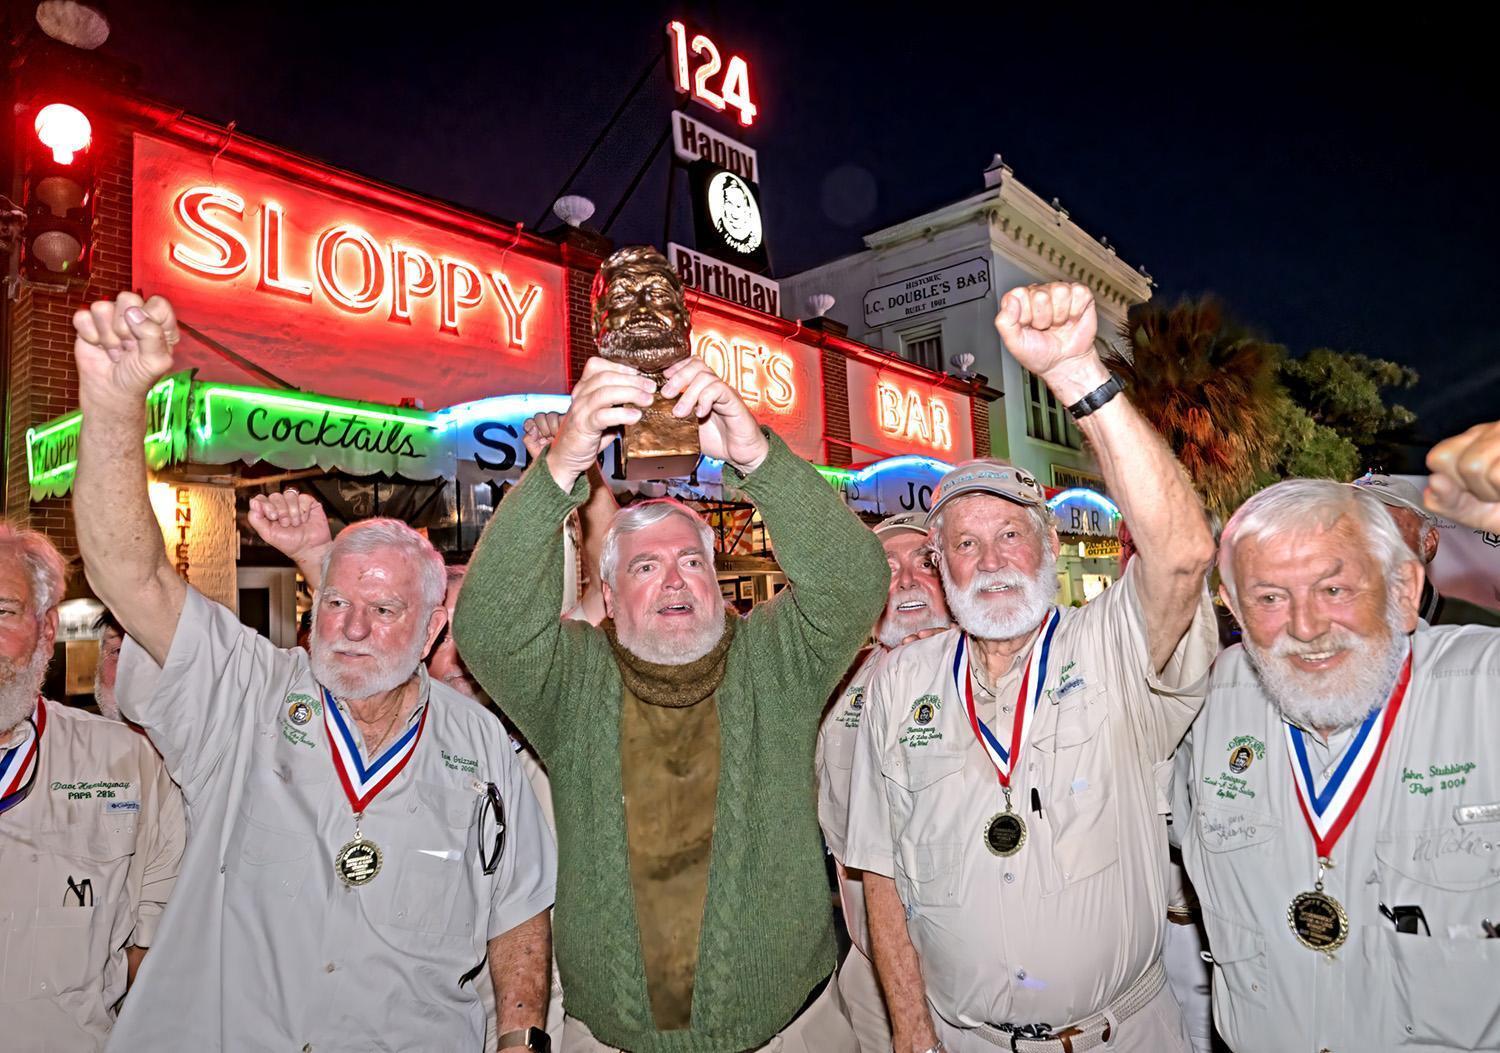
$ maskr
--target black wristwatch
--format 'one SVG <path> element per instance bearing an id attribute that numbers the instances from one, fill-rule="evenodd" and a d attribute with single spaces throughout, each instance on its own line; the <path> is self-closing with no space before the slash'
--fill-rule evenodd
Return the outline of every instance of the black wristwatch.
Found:
<path id="1" fill-rule="evenodd" d="M 1123 391 L 1124 385 L 1117 376 L 1111 374 L 1108 380 L 1076 402 L 1067 407 L 1068 411 L 1075 420 L 1084 418 L 1102 407 Z"/>
<path id="2" fill-rule="evenodd" d="M 550 1035 L 541 1028 L 529 1027 L 525 1029 L 512 1030 L 500 1035 L 498 1041 L 497 1049 L 522 1049 L 542 1053 L 551 1053 Z"/>

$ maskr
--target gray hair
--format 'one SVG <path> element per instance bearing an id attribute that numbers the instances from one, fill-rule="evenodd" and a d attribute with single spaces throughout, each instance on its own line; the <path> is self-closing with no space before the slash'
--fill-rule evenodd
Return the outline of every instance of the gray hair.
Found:
<path id="1" fill-rule="evenodd" d="M 1238 603 L 1233 564 L 1233 551 L 1242 540 L 1258 541 L 1274 535 L 1331 529 L 1344 516 L 1359 526 L 1388 577 L 1403 563 L 1420 560 L 1407 544 L 1382 503 L 1359 489 L 1327 479 L 1293 479 L 1275 483 L 1252 496 L 1235 512 L 1222 531 L 1217 566 L 1229 597 Z"/>
<path id="2" fill-rule="evenodd" d="M 1017 502 L 1009 502 L 1020 506 L 1026 511 L 1038 537 L 1044 539 L 1056 526 L 1056 517 L 1047 505 L 1021 505 Z M 942 526 L 951 503 L 929 519 L 929 548 L 941 557 L 942 553 Z M 1008 500 L 997 495 L 986 494 L 1000 500 Z M 957 500 L 966 495 L 960 495 Z"/>
<path id="3" fill-rule="evenodd" d="M 603 582 L 615 588 L 620 535 L 635 533 L 657 524 L 674 515 L 687 519 L 696 529 L 702 542 L 705 556 L 711 559 L 715 550 L 713 529 L 693 510 L 675 499 L 661 498 L 633 504 L 617 512 L 605 537 L 600 562 L 600 575 Z"/>
<path id="4" fill-rule="evenodd" d="M 67 567 L 63 558 L 51 540 L 39 532 L 16 528 L 11 522 L 0 520 L 0 551 L 5 557 L 19 559 L 29 579 L 32 604 L 36 620 L 40 622 L 63 598 L 67 576 Z"/>
<path id="5" fill-rule="evenodd" d="M 447 573 L 442 557 L 425 537 L 403 522 L 388 518 L 372 518 L 353 523 L 340 532 L 322 561 L 320 581 L 326 584 L 330 567 L 336 555 L 369 554 L 390 548 L 411 559 L 418 573 L 420 596 L 425 608 L 430 610 L 443 606 L 447 585 Z"/>

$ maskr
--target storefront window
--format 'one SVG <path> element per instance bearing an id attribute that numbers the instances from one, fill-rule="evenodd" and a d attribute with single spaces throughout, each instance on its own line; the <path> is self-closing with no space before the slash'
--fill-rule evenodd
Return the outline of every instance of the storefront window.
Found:
<path id="1" fill-rule="evenodd" d="M 1077 449 L 1081 447 L 1081 437 L 1066 410 L 1042 381 L 1030 372 L 1023 369 L 1024 385 L 1028 400 L 1028 435 L 1032 438 L 1070 448 Z"/>

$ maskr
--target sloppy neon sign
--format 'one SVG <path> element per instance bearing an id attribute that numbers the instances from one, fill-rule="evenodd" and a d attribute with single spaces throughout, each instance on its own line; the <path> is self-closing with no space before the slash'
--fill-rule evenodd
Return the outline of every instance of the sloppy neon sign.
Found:
<path id="1" fill-rule="evenodd" d="M 798 400 L 793 362 L 790 356 L 756 341 L 737 337 L 726 337 L 715 331 L 704 331 L 694 336 L 694 354 L 702 358 L 717 375 L 738 391 L 752 410 L 762 406 L 779 413 L 791 412 Z"/>
<path id="2" fill-rule="evenodd" d="M 887 380 L 881 380 L 876 384 L 877 421 L 881 430 L 894 437 L 943 449 L 951 449 L 953 445 L 951 417 L 947 403 L 935 395 L 928 395 L 924 398 L 922 392 L 914 388 L 902 388 Z"/>
<path id="3" fill-rule="evenodd" d="M 412 299 L 436 296 L 439 332 L 458 337 L 466 315 L 492 299 L 503 323 L 504 347 L 524 351 L 528 323 L 541 301 L 541 287 L 533 283 L 516 288 L 503 270 L 482 270 L 467 260 L 428 252 L 416 246 L 393 241 L 379 242 L 356 223 L 333 223 L 298 248 L 287 235 L 284 208 L 268 199 L 251 210 L 242 196 L 221 186 L 195 185 L 180 192 L 174 201 L 173 214 L 182 232 L 193 240 L 173 238 L 168 256 L 176 266 L 200 278 L 223 282 L 253 272 L 258 290 L 308 303 L 318 296 L 344 313 L 369 314 L 381 308 L 388 323 L 412 325 Z M 253 240 L 244 228 L 247 211 L 259 213 Z M 296 274 L 299 261 L 306 270 Z"/>

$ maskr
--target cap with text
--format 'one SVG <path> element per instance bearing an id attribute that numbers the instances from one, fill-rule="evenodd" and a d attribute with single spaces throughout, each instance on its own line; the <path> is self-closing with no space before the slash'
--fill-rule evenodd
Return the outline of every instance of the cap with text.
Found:
<path id="1" fill-rule="evenodd" d="M 928 532 L 928 516 L 920 510 L 886 517 L 871 528 L 877 536 L 883 538 L 903 532 L 911 532 L 925 536 Z"/>
<path id="2" fill-rule="evenodd" d="M 1413 511 L 1426 519 L 1435 521 L 1437 517 L 1423 506 L 1421 492 L 1414 484 L 1404 479 L 1370 472 L 1350 483 L 1388 506 Z"/>
<path id="3" fill-rule="evenodd" d="M 935 491 L 929 518 L 935 516 L 944 505 L 958 497 L 975 493 L 984 493 L 1003 498 L 1027 507 L 1041 507 L 1045 505 L 1045 495 L 1041 486 L 1031 474 L 1003 460 L 988 458 L 972 460 L 958 465 L 942 477 Z"/>

